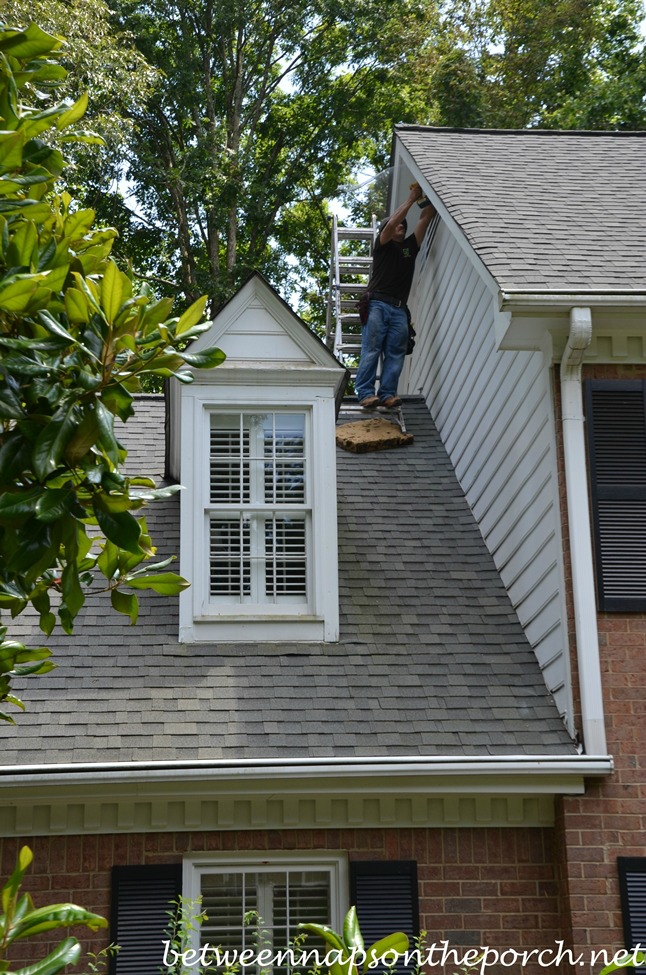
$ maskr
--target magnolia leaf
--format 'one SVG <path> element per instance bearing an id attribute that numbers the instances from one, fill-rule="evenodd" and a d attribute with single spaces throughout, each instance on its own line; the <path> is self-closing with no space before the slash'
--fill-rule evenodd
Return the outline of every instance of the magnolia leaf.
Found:
<path id="1" fill-rule="evenodd" d="M 74 500 L 73 492 L 68 489 L 59 488 L 59 489 L 48 488 L 42 495 L 37 504 L 35 513 L 38 520 L 42 522 L 54 522 L 69 510 Z"/>
<path id="2" fill-rule="evenodd" d="M 38 487 L 23 491 L 7 492 L 0 494 L 0 521 L 12 520 L 33 514 L 35 511 L 37 503 L 41 495 L 41 491 Z M 0 586 L 0 590 L 5 587 Z"/>
<path id="3" fill-rule="evenodd" d="M 104 918 L 72 903 L 60 903 L 31 910 L 21 921 L 19 931 L 11 940 L 16 940 L 28 936 L 32 936 L 43 932 L 77 924 L 81 924 L 95 931 L 107 927 L 107 923 Z"/>
<path id="4" fill-rule="evenodd" d="M 72 619 L 77 616 L 85 601 L 85 595 L 79 581 L 78 567 L 75 562 L 70 562 L 65 567 L 62 574 L 61 587 L 65 606 L 69 612 Z"/>
<path id="5" fill-rule="evenodd" d="M 12 900 L 14 900 L 20 888 L 25 872 L 29 867 L 33 859 L 33 853 L 29 847 L 23 846 L 20 850 L 16 866 L 2 889 L 1 896 L 2 911 L 7 915 Z"/>
<path id="6" fill-rule="evenodd" d="M 101 400 L 107 408 L 125 422 L 134 412 L 133 405 L 133 395 L 120 383 L 112 383 L 101 391 Z"/>
<path id="7" fill-rule="evenodd" d="M 99 435 L 99 427 L 97 419 L 96 412 L 86 412 L 81 422 L 77 427 L 65 450 L 65 460 L 73 467 L 80 463 L 87 455 L 97 440 Z"/>
<path id="8" fill-rule="evenodd" d="M 35 278 L 29 278 L 16 281 L 0 289 L 0 309 L 10 312 L 19 313 L 26 310 L 39 287 L 39 279 Z"/>
<path id="9" fill-rule="evenodd" d="M 637 951 L 626 952 L 625 957 L 615 960 L 601 970 L 598 975 L 610 975 L 614 972 L 641 965 L 646 963 L 646 953 Z"/>
<path id="10" fill-rule="evenodd" d="M 147 308 L 143 317 L 142 323 L 142 327 L 144 334 L 148 334 L 153 328 L 168 319 L 172 311 L 173 301 L 171 298 L 163 298 L 158 301 Z"/>
<path id="11" fill-rule="evenodd" d="M 33 675 L 41 675 L 47 673 L 56 668 L 56 664 L 51 661 L 45 661 L 40 663 L 36 663 L 29 665 L 20 665 L 15 667 L 13 673 L 19 677 Z"/>
<path id="12" fill-rule="evenodd" d="M 85 208 L 70 214 L 66 217 L 63 228 L 65 236 L 73 240 L 81 238 L 91 229 L 95 216 L 95 211 L 89 208 Z"/>
<path id="13" fill-rule="evenodd" d="M 313 923 L 298 923 L 299 930 L 303 930 L 317 935 L 323 939 L 330 946 L 335 949 L 345 953 L 345 947 L 340 937 L 333 929 L 326 925 L 322 925 Z"/>
<path id="14" fill-rule="evenodd" d="M 15 972 L 14 975 L 56 975 L 69 965 L 76 965 L 80 956 L 81 948 L 79 942 L 73 938 L 65 939 L 49 954 L 45 958 Z"/>
<path id="15" fill-rule="evenodd" d="M 151 589 L 156 592 L 165 595 L 175 595 L 189 587 L 190 583 L 182 577 L 174 573 L 157 573 L 158 574 L 132 576 L 132 577 L 126 576 L 123 581 L 128 587 L 136 589 Z"/>
<path id="16" fill-rule="evenodd" d="M 348 911 L 344 919 L 343 932 L 343 941 L 348 949 L 356 948 L 363 949 L 364 945 L 364 941 L 360 931 L 356 908 L 354 905 Z"/>
<path id="17" fill-rule="evenodd" d="M 7 260 L 10 266 L 20 266 L 28 268 L 31 264 L 33 254 L 38 242 L 38 234 L 36 226 L 34 222 L 29 219 L 20 223 L 19 227 L 13 235 L 10 246 L 7 252 Z"/>
<path id="18" fill-rule="evenodd" d="M 80 143 L 88 145 L 105 146 L 105 140 L 99 135 L 93 132 L 76 130 L 72 133 L 61 137 L 61 142 L 71 142 Z"/>
<path id="19" fill-rule="evenodd" d="M 388 952 L 390 954 L 395 952 L 400 955 L 405 953 L 409 947 L 409 940 L 406 934 L 402 932 L 396 932 L 372 944 L 367 951 L 367 956 L 362 969 L 362 975 L 366 972 L 371 965 L 374 969 L 375 962 Z"/>
<path id="20" fill-rule="evenodd" d="M 112 606 L 116 611 L 121 613 L 130 617 L 132 625 L 136 623 L 138 616 L 138 602 L 137 597 L 133 594 L 122 593 L 119 589 L 115 588 L 111 590 L 111 602 Z"/>
<path id="21" fill-rule="evenodd" d="M 75 288 L 69 288 L 65 291 L 64 298 L 65 310 L 69 321 L 75 324 L 85 324 L 89 322 L 90 318 L 90 309 L 88 300 L 86 295 Z"/>
<path id="22" fill-rule="evenodd" d="M 196 325 L 201 322 L 208 299 L 208 296 L 204 295 L 196 301 L 180 316 L 175 329 L 175 335 L 178 337 L 182 336 Z"/>
<path id="23" fill-rule="evenodd" d="M 0 141 L 0 166 L 10 171 L 15 171 L 20 169 L 22 165 L 23 155 L 23 149 L 25 142 L 25 132 L 17 131 L 11 134 L 3 133 L 3 137 Z"/>
<path id="24" fill-rule="evenodd" d="M 0 417 L 10 419 L 20 419 L 24 417 L 25 413 L 20 398 L 6 385 L 0 389 Z"/>
<path id="25" fill-rule="evenodd" d="M 26 30 L 13 32 L 7 29 L 0 38 L 0 49 L 10 54 L 16 58 L 34 58 L 58 49 L 62 43 L 61 39 L 44 31 L 33 22 Z"/>
<path id="26" fill-rule="evenodd" d="M 98 399 L 95 405 L 96 416 L 99 432 L 99 442 L 111 463 L 116 467 L 119 462 L 120 450 L 120 446 L 115 436 L 114 429 L 114 414 L 108 410 L 104 404 Z M 110 510 L 115 510 L 109 504 L 108 506 Z"/>
<path id="27" fill-rule="evenodd" d="M 218 366 L 226 359 L 226 354 L 217 348 L 213 347 L 205 350 L 193 353 L 179 353 L 183 360 L 189 365 L 199 368 L 212 368 Z"/>
<path id="28" fill-rule="evenodd" d="M 85 114 L 87 110 L 89 99 L 88 93 L 84 92 L 80 97 L 71 107 L 57 118 L 56 123 L 56 127 L 60 130 L 80 120 Z"/>
<path id="29" fill-rule="evenodd" d="M 101 286 L 101 303 L 106 318 L 109 324 L 113 324 L 116 318 L 123 301 L 124 293 L 124 284 L 123 280 L 124 276 L 113 260 L 109 260 L 104 273 Z"/>
<path id="30" fill-rule="evenodd" d="M 139 524 L 132 514 L 127 511 L 119 512 L 111 512 L 102 507 L 103 498 L 97 498 L 94 502 L 94 512 L 100 528 L 104 535 L 118 547 L 134 554 L 142 554 L 139 542 L 141 531 Z"/>
<path id="31" fill-rule="evenodd" d="M 34 471 L 39 478 L 44 481 L 60 464 L 66 447 L 73 435 L 76 425 L 73 405 L 62 415 L 53 417 L 36 440 L 32 454 Z"/>

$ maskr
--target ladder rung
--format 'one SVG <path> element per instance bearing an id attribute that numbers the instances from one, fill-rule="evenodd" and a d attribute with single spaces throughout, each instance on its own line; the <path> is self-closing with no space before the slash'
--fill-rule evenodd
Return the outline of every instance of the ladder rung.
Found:
<path id="1" fill-rule="evenodd" d="M 348 239 L 357 240 L 374 240 L 374 231 L 370 228 L 344 227 L 338 227 L 337 230 L 338 238 L 348 240 Z"/>
<path id="2" fill-rule="evenodd" d="M 372 262 L 372 258 L 368 256 L 350 255 L 345 256 L 339 256 L 339 262 L 340 266 L 355 265 L 363 267 L 370 267 Z"/>
<path id="3" fill-rule="evenodd" d="M 343 294 L 347 294 L 355 292 L 363 292 L 366 287 L 366 282 L 357 282 L 355 283 L 341 283 L 337 286 L 339 291 Z"/>

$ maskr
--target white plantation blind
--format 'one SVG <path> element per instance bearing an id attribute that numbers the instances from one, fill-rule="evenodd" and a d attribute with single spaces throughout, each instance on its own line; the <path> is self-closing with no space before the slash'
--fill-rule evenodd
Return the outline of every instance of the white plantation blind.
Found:
<path id="1" fill-rule="evenodd" d="M 311 515 L 308 498 L 306 442 L 306 414 L 301 412 L 250 412 L 213 414 L 210 419 L 209 508 L 209 592 L 215 601 L 270 604 L 307 602 L 308 594 L 308 543 Z"/>
<path id="2" fill-rule="evenodd" d="M 268 949 L 274 952 L 286 951 L 298 931 L 296 926 L 302 922 L 331 923 L 331 911 L 330 872 L 325 870 L 289 869 L 281 870 L 204 873 L 201 878 L 202 907 L 208 918 L 201 924 L 201 943 L 219 947 L 221 952 Z M 287 975 L 291 967 L 273 965 L 273 975 Z"/>

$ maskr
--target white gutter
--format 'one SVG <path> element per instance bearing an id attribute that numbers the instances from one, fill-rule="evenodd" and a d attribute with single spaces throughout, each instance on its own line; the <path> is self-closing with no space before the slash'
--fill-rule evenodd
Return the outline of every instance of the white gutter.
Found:
<path id="1" fill-rule="evenodd" d="M 610 290 L 585 293 L 551 290 L 547 292 L 499 292 L 499 306 L 501 310 L 511 311 L 524 310 L 531 308 L 560 308 L 623 307 L 628 306 L 643 307 L 646 303 L 646 292 L 640 291 L 616 291 Z"/>
<path id="2" fill-rule="evenodd" d="M 562 360 L 560 373 L 565 474 L 572 574 L 572 585 L 584 748 L 588 754 L 606 754 L 606 742 L 598 636 L 588 491 L 581 374 L 584 354 L 592 339 L 591 307 L 573 307 L 570 311 L 570 332 Z"/>
<path id="3" fill-rule="evenodd" d="M 600 754 L 480 756 L 465 757 L 449 756 L 401 756 L 374 758 L 365 757 L 284 759 L 249 759 L 149 762 L 77 763 L 25 766 L 0 766 L 0 788 L 9 784 L 33 785 L 51 783 L 60 777 L 64 782 L 120 780 L 145 781 L 170 779 L 178 781 L 268 777 L 269 779 L 280 776 L 298 779 L 326 777 L 388 776 L 483 775 L 502 777 L 528 773 L 532 775 L 561 775 L 601 776 L 613 771 L 612 759 L 604 752 Z"/>

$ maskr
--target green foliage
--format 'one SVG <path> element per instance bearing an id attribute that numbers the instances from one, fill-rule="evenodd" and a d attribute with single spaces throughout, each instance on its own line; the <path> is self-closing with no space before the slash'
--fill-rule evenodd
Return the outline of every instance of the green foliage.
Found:
<path id="1" fill-rule="evenodd" d="M 56 904 L 35 909 L 31 896 L 21 891 L 24 876 L 33 859 L 32 851 L 26 846 L 20 850 L 17 865 L 0 892 L 0 972 L 9 975 L 55 975 L 68 965 L 77 963 L 82 948 L 75 937 L 67 937 L 43 959 L 25 968 L 10 970 L 10 963 L 7 957 L 11 946 L 16 941 L 61 928 L 82 925 L 93 931 L 108 927 L 105 919 L 71 903 Z"/>
<path id="2" fill-rule="evenodd" d="M 84 115 L 87 97 L 54 105 L 40 89 L 61 77 L 59 64 L 53 56 L 62 42 L 33 24 L 24 31 L 5 27 L 0 35 L 0 195 L 0 606 L 16 617 L 30 604 L 38 613 L 42 631 L 48 636 L 58 620 L 68 634 L 85 600 L 87 587 L 97 580 L 111 592 L 112 608 L 137 621 L 137 591 L 146 588 L 169 595 L 188 585 L 181 577 L 162 571 L 170 560 L 146 564 L 156 553 L 143 518 L 137 514 L 146 503 L 168 496 L 175 488 L 159 488 L 146 476 L 125 476 L 120 469 L 126 454 L 118 439 L 117 422 L 124 422 L 133 414 L 133 399 L 147 377 L 193 379 L 186 367 L 212 368 L 225 358 L 217 348 L 192 354 L 186 343 L 210 326 L 202 320 L 207 298 L 199 298 L 180 317 L 171 317 L 172 300 L 155 300 L 149 292 L 138 290 L 110 256 L 115 230 L 94 228 L 94 211 L 75 207 L 69 193 L 56 194 L 56 182 L 66 164 L 59 148 L 42 140 L 47 132 L 62 140 L 94 138 L 69 131 Z M 0 699 L 21 706 L 10 690 L 12 677 L 44 672 L 51 667 L 46 648 L 29 649 L 6 638 L 6 628 L 0 630 Z"/>
<path id="3" fill-rule="evenodd" d="M 393 122 L 392 103 L 380 93 L 388 84 L 388 69 L 403 61 L 425 32 L 434 3 L 422 4 L 409 0 L 342 2 L 299 0 L 286 5 L 265 0 L 250 4 L 241 0 L 152 1 L 144 5 L 132 0 L 115 3 L 119 26 L 136 38 L 140 52 L 159 73 L 154 96 L 138 107 L 128 167 L 143 224 L 161 228 L 155 250 L 140 270 L 159 279 L 179 278 L 187 299 L 206 289 L 217 306 L 252 270 L 262 270 L 274 284 L 292 292 L 313 269 L 329 263 L 328 199 L 334 196 L 358 161 L 370 151 L 375 137 L 389 140 Z M 406 94 L 398 92 L 397 113 Z"/>
<path id="4" fill-rule="evenodd" d="M 604 967 L 599 973 L 599 975 L 610 975 L 614 972 L 628 969 L 632 970 L 634 966 L 646 964 L 646 953 L 635 951 L 627 952 L 624 958 L 612 962 Z"/>
<path id="5" fill-rule="evenodd" d="M 418 101 L 425 102 L 424 117 L 419 119 L 433 124 L 479 126 L 491 128 L 520 128 L 531 127 L 604 129 L 645 127 L 646 121 L 646 64 L 644 38 L 640 29 L 644 16 L 643 0 L 555 0 L 547 5 L 540 0 L 451 0 L 443 5 L 442 29 L 433 43 L 423 52 L 429 83 L 415 86 Z"/>
<path id="6" fill-rule="evenodd" d="M 381 939 L 366 949 L 359 925 L 355 906 L 351 906 L 345 917 L 342 932 L 338 933 L 326 925 L 305 923 L 298 925 L 299 929 L 317 935 L 322 938 L 334 954 L 338 953 L 339 961 L 334 961 L 329 967 L 329 975 L 358 975 L 359 969 L 357 962 L 357 956 L 363 959 L 360 975 L 365 975 L 371 964 L 389 954 L 395 962 L 398 955 L 405 953 L 409 947 L 409 940 L 405 933 L 398 932 Z"/>

